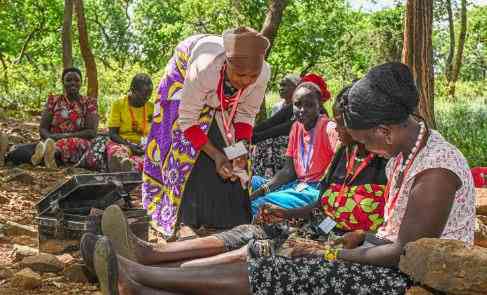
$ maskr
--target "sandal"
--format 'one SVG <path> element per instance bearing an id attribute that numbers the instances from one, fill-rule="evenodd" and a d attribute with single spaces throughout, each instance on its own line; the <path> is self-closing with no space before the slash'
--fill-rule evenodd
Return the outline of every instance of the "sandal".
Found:
<path id="1" fill-rule="evenodd" d="M 128 259 L 137 262 L 136 254 L 135 256 L 136 247 L 134 239 L 136 239 L 135 235 L 132 233 L 125 215 L 120 207 L 116 205 L 112 205 L 105 209 L 102 218 L 102 232 L 113 244 L 114 248 L 118 254 Z"/>
<path id="2" fill-rule="evenodd" d="M 119 295 L 118 286 L 118 263 L 116 254 L 110 241 L 105 237 L 101 237 L 96 243 L 93 262 L 94 262 L 94 268 L 99 281 L 102 294 L 107 295 Z"/>

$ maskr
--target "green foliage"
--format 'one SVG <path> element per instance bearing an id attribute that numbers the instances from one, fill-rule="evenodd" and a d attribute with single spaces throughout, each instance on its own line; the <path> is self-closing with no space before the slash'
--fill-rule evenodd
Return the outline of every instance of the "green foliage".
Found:
<path id="1" fill-rule="evenodd" d="M 485 143 L 487 136 L 487 113 L 486 98 L 473 101 L 470 99 L 463 99 L 463 101 L 454 103 L 444 102 L 437 103 L 436 114 L 438 129 L 445 138 L 451 143 L 460 149 L 464 155 L 468 160 L 471 167 L 481 166 L 485 166 L 487 162 L 487 146 Z"/>
<path id="2" fill-rule="evenodd" d="M 185 38 L 195 33 L 220 34 L 227 28 L 243 25 L 261 29 L 267 10 L 267 0 L 84 0 L 90 44 L 97 62 L 100 89 L 99 108 L 103 120 L 111 100 L 125 94 L 132 76 L 138 72 L 150 73 L 156 86 L 168 61 L 171 57 L 177 44 Z M 266 102 L 268 106 L 277 101 L 277 83 L 286 73 L 316 72 L 324 75 L 333 95 L 352 80 L 363 76 L 371 66 L 388 61 L 399 61 L 401 56 L 404 9 L 399 0 L 394 7 L 375 12 L 353 11 L 345 0 L 290 0 L 268 59 L 272 67 L 272 79 Z M 62 49 L 61 39 L 64 0 L 0 0 L 0 106 L 10 110 L 39 111 L 49 93 L 61 93 Z M 481 156 L 481 138 L 486 138 L 485 111 L 482 105 L 487 94 L 487 6 L 477 7 L 470 5 L 468 15 L 468 31 L 460 80 L 456 86 L 457 100 L 452 103 L 443 98 L 446 94 L 443 72 L 444 61 L 448 52 L 449 37 L 445 19 L 444 0 L 435 0 L 433 44 L 436 79 L 435 87 L 438 122 L 441 130 L 450 140 L 459 146 L 473 164 L 487 163 L 485 156 Z M 75 14 L 73 20 L 73 63 L 84 71 L 84 66 L 79 49 Z M 457 1 L 453 1 L 454 14 L 458 11 Z M 86 92 L 86 80 L 81 91 Z M 26 50 L 19 60 L 23 46 Z"/>

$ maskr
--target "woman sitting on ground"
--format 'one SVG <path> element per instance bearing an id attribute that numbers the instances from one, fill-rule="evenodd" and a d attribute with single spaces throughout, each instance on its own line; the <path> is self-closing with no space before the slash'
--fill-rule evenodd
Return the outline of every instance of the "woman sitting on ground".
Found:
<path id="1" fill-rule="evenodd" d="M 253 174 L 263 176 L 267 178 L 272 178 L 277 171 L 283 168 L 286 158 L 285 153 L 288 143 L 288 136 L 292 126 L 295 121 L 296 117 L 294 113 L 294 104 L 292 98 L 294 92 L 301 79 L 298 75 L 288 74 L 281 80 L 280 85 L 279 92 L 281 99 L 278 106 L 273 106 L 272 110 L 271 117 L 261 122 L 255 126 L 252 139 L 252 143 L 256 145 L 253 154 Z"/>
<path id="2" fill-rule="evenodd" d="M 387 169 L 389 181 L 386 188 L 385 222 L 378 231 L 380 239 L 369 235 L 345 234 L 343 238 L 350 249 L 341 249 L 310 247 L 296 247 L 291 254 L 293 258 L 277 256 L 250 257 L 240 263 L 210 267 L 181 268 L 149 267 L 141 265 L 121 256 L 126 248 L 134 245 L 133 240 L 122 234 L 114 235 L 113 245 L 108 238 L 98 239 L 95 249 L 94 265 L 104 294 L 118 294 L 117 285 L 124 294 L 163 294 L 186 293 L 211 294 L 265 294 L 289 293 L 322 294 L 403 294 L 412 283 L 408 277 L 397 269 L 400 256 L 407 243 L 426 237 L 461 240 L 469 245 L 473 245 L 475 215 L 475 202 L 473 182 L 467 162 L 459 150 L 450 144 L 436 131 L 428 129 L 425 124 L 412 116 L 417 108 L 419 94 L 409 67 L 399 63 L 388 63 L 374 68 L 362 79 L 352 87 L 344 104 L 344 122 L 352 137 L 374 153 L 391 158 Z M 208 250 L 194 251 L 184 246 L 182 253 L 207 254 Z M 173 253 L 177 243 L 171 243 L 160 248 Z M 373 245 L 357 247 L 365 240 Z M 208 244 L 200 242 L 203 249 Z M 117 228 L 114 221 L 111 228 Z M 135 252 L 125 251 L 133 256 Z M 200 240 L 186 241 L 194 243 Z"/>
<path id="3" fill-rule="evenodd" d="M 146 138 L 149 132 L 154 108 L 153 103 L 149 101 L 153 88 L 152 79 L 146 74 L 139 73 L 134 76 L 131 83 L 128 95 L 113 101 L 110 111 L 108 123 L 110 139 L 107 143 L 106 149 L 108 165 L 110 172 L 136 170 L 141 172 L 143 169 L 143 157 Z"/>
<path id="4" fill-rule="evenodd" d="M 103 231 L 113 243 L 118 254 L 143 264 L 159 264 L 174 261 L 182 263 L 181 267 L 189 267 L 245 261 L 248 249 L 254 256 L 271 255 L 287 255 L 297 243 L 312 245 L 317 241 L 325 241 L 332 237 L 318 229 L 318 225 L 328 216 L 338 222 L 333 234 L 339 234 L 345 231 L 359 229 L 363 231 L 374 231 L 381 225 L 384 202 L 382 193 L 386 183 L 384 159 L 374 156 L 352 140 L 344 128 L 342 111 L 339 106 L 347 87 L 340 92 L 335 102 L 334 111 L 338 136 L 342 145 L 335 156 L 326 176 L 321 183 L 321 199 L 312 206 L 296 209 L 285 209 L 270 205 L 265 205 L 259 216 L 259 224 L 239 226 L 229 231 L 204 238 L 158 246 L 145 243 L 135 237 L 128 228 L 120 210 L 115 206 L 107 209 L 103 219 Z M 83 238 L 81 249 L 84 260 L 91 266 L 93 250 L 97 237 L 88 233 Z M 300 228 L 287 228 L 285 220 L 300 220 L 294 223 Z M 201 259 L 195 258 L 208 257 Z"/>
<path id="5" fill-rule="evenodd" d="M 335 126 L 326 116 L 322 115 L 323 111 L 322 103 L 330 95 L 322 78 L 314 74 L 309 74 L 304 77 L 296 89 L 293 96 L 297 110 L 297 121 L 293 125 L 289 137 L 285 166 L 269 181 L 257 175 L 252 178 L 252 185 L 253 191 L 250 197 L 253 199 L 251 206 L 252 214 L 255 215 L 263 204 L 271 203 L 284 208 L 296 208 L 313 204 L 319 198 L 319 181 L 324 174 L 334 154 L 334 143 L 331 142 L 330 137 L 335 138 L 329 135 L 335 130 L 329 126 Z"/>
<path id="6" fill-rule="evenodd" d="M 17 165 L 23 163 L 31 163 L 35 166 L 43 162 L 46 167 L 52 169 L 60 165 L 68 163 L 77 163 L 83 158 L 83 168 L 96 169 L 96 161 L 94 156 L 91 151 L 91 141 L 96 135 L 98 123 L 97 103 L 96 99 L 86 96 L 80 95 L 80 90 L 82 79 L 81 71 L 76 68 L 66 68 L 62 74 L 62 80 L 64 88 L 64 94 L 49 96 L 42 113 L 40 125 L 40 136 L 42 141 L 36 144 L 26 144 L 14 146 L 12 150 L 6 155 L 6 161 L 11 162 Z"/>

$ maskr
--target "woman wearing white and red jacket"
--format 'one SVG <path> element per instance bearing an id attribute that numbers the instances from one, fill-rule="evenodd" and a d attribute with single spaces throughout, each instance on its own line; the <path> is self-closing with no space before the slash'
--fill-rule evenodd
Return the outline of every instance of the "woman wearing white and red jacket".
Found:
<path id="1" fill-rule="evenodd" d="M 143 203 L 155 226 L 163 235 L 170 237 L 174 234 L 176 225 L 183 223 L 194 228 L 202 226 L 217 228 L 228 228 L 250 222 L 248 190 L 244 183 L 247 178 L 246 156 L 231 161 L 222 148 L 241 142 L 250 143 L 255 117 L 260 108 L 270 75 L 270 66 L 263 60 L 270 42 L 259 33 L 251 29 L 244 27 L 227 31 L 222 36 L 206 35 L 191 36 L 180 43 L 176 48 L 174 56 L 167 65 L 165 74 L 159 86 L 159 98 L 156 102 L 151 131 L 147 142 L 144 168 Z"/>

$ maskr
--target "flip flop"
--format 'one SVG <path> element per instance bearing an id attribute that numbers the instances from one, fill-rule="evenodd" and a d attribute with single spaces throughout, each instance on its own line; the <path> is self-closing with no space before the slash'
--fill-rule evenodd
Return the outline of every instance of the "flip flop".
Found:
<path id="1" fill-rule="evenodd" d="M 104 211 L 102 219 L 102 232 L 113 244 L 114 248 L 118 254 L 130 260 L 137 262 L 137 259 L 135 253 L 135 248 L 134 241 L 135 237 L 130 228 L 126 218 L 122 210 L 119 206 L 115 205 L 111 205 Z"/>
<path id="2" fill-rule="evenodd" d="M 93 262 L 94 262 L 94 268 L 100 284 L 100 288 L 103 295 L 119 295 L 118 286 L 118 266 L 117 257 L 112 245 L 110 241 L 105 237 L 101 237 L 96 243 Z"/>
<path id="3" fill-rule="evenodd" d="M 31 157 L 31 164 L 35 166 L 41 163 L 41 162 L 44 158 L 45 150 L 45 146 L 43 142 L 40 142 L 36 145 L 34 153 Z"/>
<path id="4" fill-rule="evenodd" d="M 57 164 L 55 159 L 55 155 L 56 149 L 55 142 L 53 139 L 49 138 L 44 142 L 45 149 L 44 156 L 44 165 L 49 169 L 57 169 Z"/>

